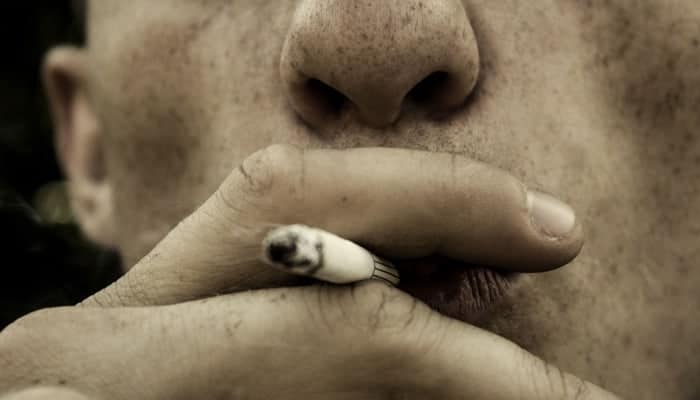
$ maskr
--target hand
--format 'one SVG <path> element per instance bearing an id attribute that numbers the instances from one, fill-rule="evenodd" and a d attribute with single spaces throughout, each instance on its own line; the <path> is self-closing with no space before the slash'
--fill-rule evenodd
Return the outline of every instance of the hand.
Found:
<path id="1" fill-rule="evenodd" d="M 528 192 L 524 185 L 504 171 L 456 155 L 386 148 L 343 150 L 306 150 L 277 145 L 253 154 L 234 171 L 210 199 L 179 225 L 127 274 L 112 286 L 85 301 L 83 305 L 130 306 L 171 304 L 239 290 L 285 286 L 293 282 L 289 275 L 264 266 L 259 261 L 263 236 L 273 227 L 282 224 L 300 223 L 321 228 L 367 246 L 383 257 L 407 259 L 436 254 L 463 261 L 519 272 L 545 271 L 564 265 L 577 255 L 582 245 L 582 231 L 578 225 L 565 237 L 553 237 L 545 233 L 546 228 L 536 226 L 528 210 Z"/>
<path id="2" fill-rule="evenodd" d="M 235 398 L 477 398 L 481 399 L 612 398 L 599 388 L 558 371 L 504 339 L 437 314 L 406 294 L 373 282 L 345 288 L 320 286 L 255 291 L 183 303 L 231 288 L 272 286 L 284 282 L 284 275 L 256 263 L 259 240 L 271 223 L 301 222 L 323 228 L 381 250 L 387 256 L 418 257 L 434 252 L 465 261 L 485 261 L 509 270 L 536 271 L 560 266 L 577 254 L 581 243 L 580 229 L 555 241 L 534 226 L 528 214 L 525 188 L 504 172 L 455 156 L 387 149 L 367 149 L 347 151 L 302 151 L 276 146 L 248 159 L 201 208 L 184 221 L 145 258 L 122 279 L 83 304 L 113 308 L 75 307 L 34 313 L 15 324 L 0 335 L 0 367 L 9 373 L 0 378 L 0 392 L 34 385 L 65 385 L 98 398 L 190 398 L 224 396 Z M 506 237 L 512 252 L 499 251 Z M 441 212 L 432 211 L 434 201 L 439 200 Z M 402 242 L 393 247 L 398 233 Z M 480 225 L 478 233 L 468 229 Z"/>
<path id="3" fill-rule="evenodd" d="M 51 385 L 63 384 L 100 399 L 193 399 L 197 398 L 294 399 L 609 399 L 613 396 L 536 358 L 508 341 L 484 331 L 441 316 L 402 292 L 379 283 L 365 283 L 350 287 L 313 286 L 248 292 L 169 306 L 132 308 L 66 308 L 40 312 L 20 321 L 3 340 L 3 354 L 20 363 L 8 377 L 16 385 L 44 384 Z"/>

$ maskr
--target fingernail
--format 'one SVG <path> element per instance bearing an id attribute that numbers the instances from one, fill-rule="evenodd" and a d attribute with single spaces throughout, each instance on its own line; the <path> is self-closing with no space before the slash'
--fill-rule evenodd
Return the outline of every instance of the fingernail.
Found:
<path id="1" fill-rule="evenodd" d="M 529 191 L 527 196 L 529 213 L 532 221 L 542 232 L 549 236 L 557 238 L 566 238 L 573 230 L 576 223 L 576 217 L 572 208 L 568 205 L 550 195 L 536 191 Z"/>

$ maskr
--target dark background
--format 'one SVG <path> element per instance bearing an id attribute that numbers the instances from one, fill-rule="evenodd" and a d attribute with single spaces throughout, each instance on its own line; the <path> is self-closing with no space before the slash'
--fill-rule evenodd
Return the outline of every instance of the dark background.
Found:
<path id="1" fill-rule="evenodd" d="M 96 247 L 85 240 L 72 222 L 65 198 L 63 179 L 54 154 L 50 119 L 43 94 L 39 73 L 42 58 L 47 49 L 59 43 L 82 43 L 81 22 L 75 19 L 68 0 L 34 0 L 29 2 L 8 1 L 0 6 L 0 15 L 4 20 L 0 25 L 0 47 L 3 53 L 0 73 L 0 329 L 24 314 L 40 308 L 74 304 L 115 280 L 119 273 L 119 260 L 115 254 Z"/>

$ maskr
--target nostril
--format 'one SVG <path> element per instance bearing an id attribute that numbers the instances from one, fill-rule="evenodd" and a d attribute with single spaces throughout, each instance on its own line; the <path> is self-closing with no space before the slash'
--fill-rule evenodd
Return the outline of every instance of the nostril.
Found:
<path id="1" fill-rule="evenodd" d="M 299 0 L 281 52 L 280 74 L 291 108 L 309 127 L 320 128 L 335 123 L 350 123 L 356 120 L 370 127 L 378 129 L 391 126 L 404 114 L 430 118 L 447 116 L 462 109 L 477 79 L 479 71 L 479 50 L 474 32 L 462 0 L 364 0 L 340 1 Z M 410 15 L 410 19 L 396 17 Z"/>
<path id="2" fill-rule="evenodd" d="M 339 114 L 345 104 L 348 100 L 347 97 L 337 90 L 329 85 L 317 79 L 309 79 L 305 85 L 305 89 L 308 100 L 320 113 L 328 114 L 330 116 Z"/>
<path id="3" fill-rule="evenodd" d="M 438 71 L 430 74 L 413 87 L 406 96 L 407 99 L 417 104 L 423 105 L 432 103 L 443 96 L 445 91 L 449 90 L 449 74 L 444 71 Z"/>

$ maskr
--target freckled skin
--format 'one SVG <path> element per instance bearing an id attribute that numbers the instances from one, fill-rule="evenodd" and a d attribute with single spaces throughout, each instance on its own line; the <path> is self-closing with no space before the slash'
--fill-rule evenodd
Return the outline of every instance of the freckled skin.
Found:
<path id="1" fill-rule="evenodd" d="M 467 105 L 438 120 L 430 119 L 423 108 L 406 106 L 396 124 L 380 129 L 371 128 L 349 111 L 314 131 L 291 110 L 280 77 L 280 55 L 299 1 L 270 0 L 200 1 L 181 0 L 136 2 L 102 0 L 91 5 L 88 53 L 92 68 L 90 91 L 100 117 L 109 174 L 115 188 L 118 246 L 131 266 L 180 220 L 196 208 L 247 155 L 272 142 L 317 147 L 391 146 L 461 153 L 511 171 L 531 187 L 555 193 L 575 208 L 588 233 L 584 253 L 567 268 L 529 277 L 511 301 L 477 324 L 502 335 L 560 367 L 631 399 L 697 398 L 700 372 L 700 323 L 695 317 L 700 309 L 700 271 L 696 268 L 700 255 L 700 119 L 700 9 L 693 0 L 651 1 L 462 1 L 478 41 L 480 61 L 479 82 Z M 337 52 L 357 45 L 351 34 Z"/>

